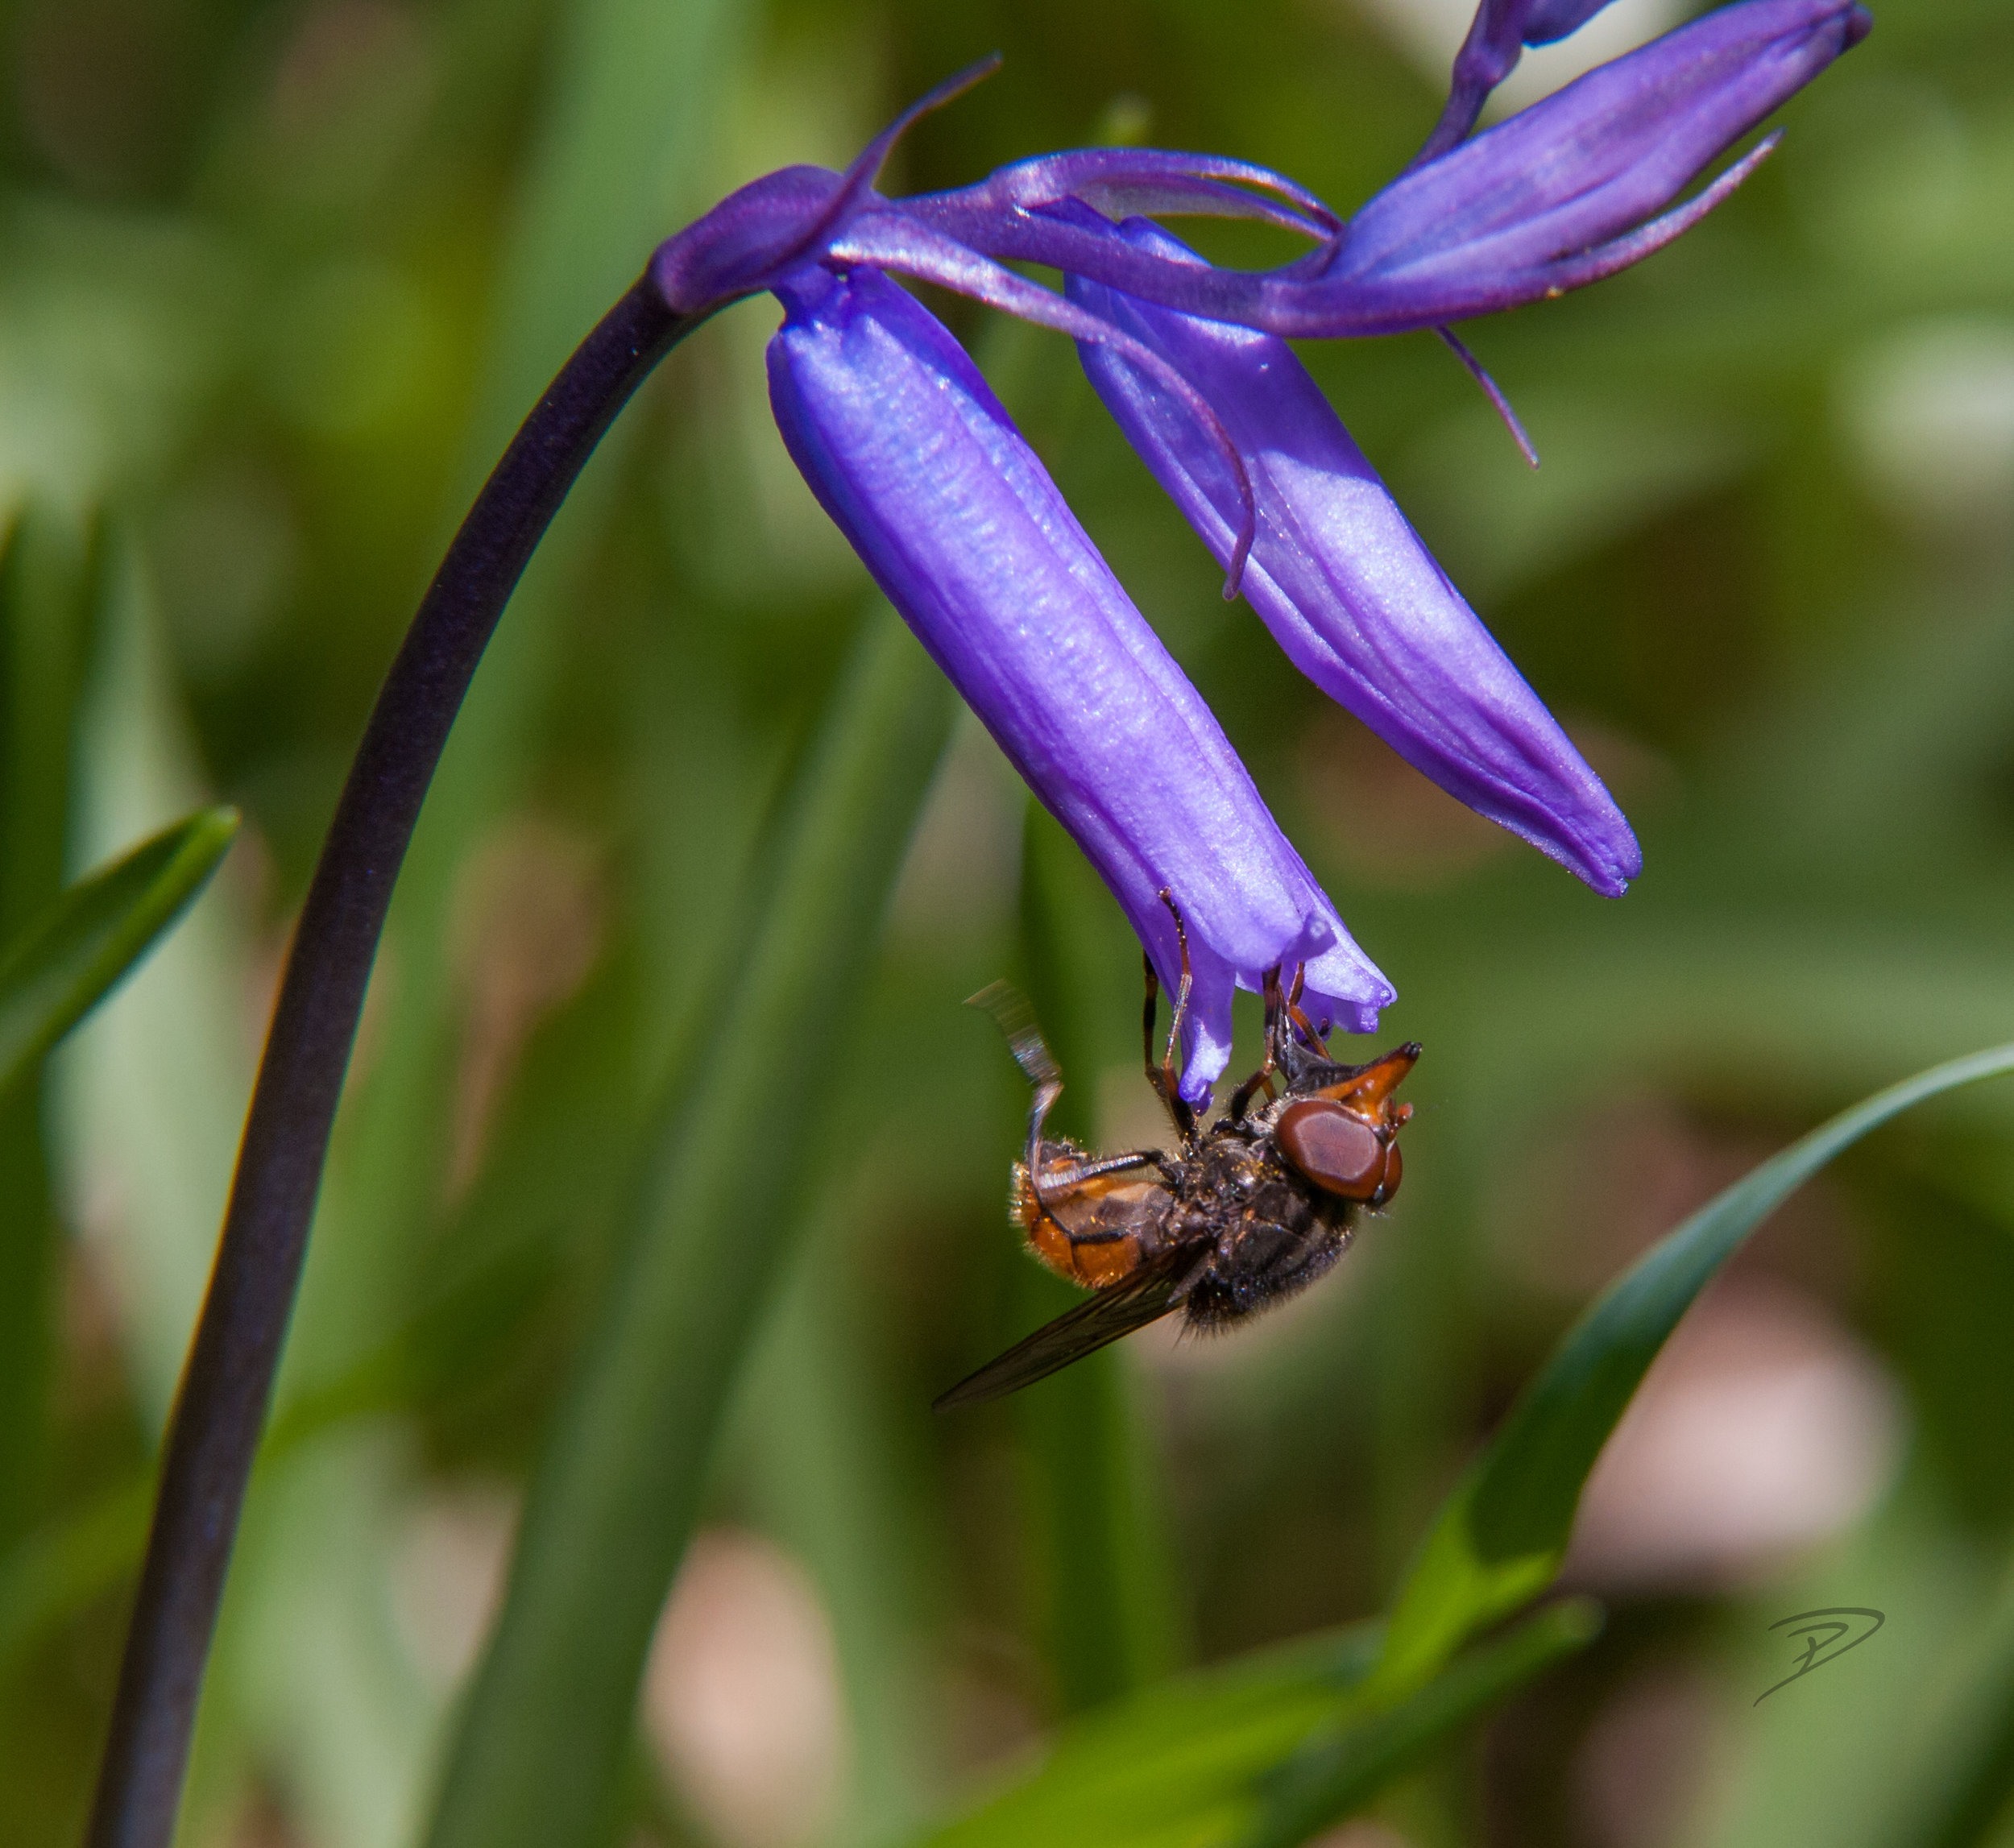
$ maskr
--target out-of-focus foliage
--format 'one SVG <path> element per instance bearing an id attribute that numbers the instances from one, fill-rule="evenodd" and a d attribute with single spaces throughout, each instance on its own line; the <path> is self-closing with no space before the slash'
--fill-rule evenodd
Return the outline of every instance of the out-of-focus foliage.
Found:
<path id="1" fill-rule="evenodd" d="M 272 1433 L 241 1536 L 198 1744 L 183 1838 L 402 1848 L 427 1829 L 526 1487 L 651 1228 L 676 1227 L 678 1134 L 707 1126 L 751 1173 L 703 1173 L 694 1291 L 748 1284 L 717 1432 L 694 1431 L 697 1531 L 650 1645 L 626 1757 L 591 1821 L 607 1839 L 729 1848 L 897 1840 L 1062 1838 L 1032 1805 L 1004 1833 L 1044 1740 L 1122 1794 L 1140 1773 L 1162 1840 L 1205 1842 L 1251 1812 L 1176 1800 L 1212 1764 L 1197 1754 L 1157 1775 L 1163 1727 L 1222 1713 L 1220 1766 L 1274 1763 L 1363 1671 L 1363 1632 L 1386 1609 L 1435 1511 L 1563 1332 L 1657 1236 L 1832 1112 L 1902 1075 L 2014 1034 L 2014 19 L 2002 0 L 1909 0 L 1787 112 L 1781 151 L 1698 231 L 1600 288 L 1464 331 L 1518 405 L 1544 466 L 1529 474 L 1466 378 L 1428 336 L 1308 350 L 1344 416 L 1457 579 L 1583 742 L 1640 828 L 1647 870 L 1607 904 L 1423 785 L 1296 679 L 1104 418 L 1061 342 L 943 303 L 1402 999 L 1386 1023 L 1426 1050 L 1405 1184 L 1334 1279 L 1234 1341 L 1177 1345 L 1158 1333 L 1060 1376 L 1021 1402 L 934 1421 L 934 1392 L 1058 1306 L 1000 1210 L 1025 1093 L 988 1023 L 959 1004 L 1002 974 L 1034 997 L 1071 1085 L 1064 1126 L 1110 1146 L 1155 1133 L 1138 1068 L 1138 953 L 1081 867 L 968 723 L 944 754 L 889 901 L 873 961 L 835 942 L 830 990 L 745 994 L 793 817 L 817 812 L 836 697 L 876 646 L 868 591 L 768 424 L 751 303 L 678 350 L 624 416 L 535 565 L 483 667 L 401 886 L 345 1107 Z M 1435 116 L 1421 0 L 976 8 L 789 0 L 15 0 L 0 13 L 0 941 L 67 882 L 202 802 L 247 818 L 220 877 L 38 1092 L 0 1111 L 0 1845 L 75 1835 L 105 1718 L 152 1455 L 201 1293 L 280 947 L 377 678 L 458 513 L 544 381 L 652 245 L 732 184 L 791 160 L 841 161 L 904 99 L 997 45 L 1003 73 L 921 126 L 889 181 L 969 180 L 1030 152 L 1115 133 L 1271 164 L 1341 207 L 1403 164 Z M 1940 1842 L 1986 1838 L 2007 1796 L 2008 1581 L 2014 1543 L 2014 1100 L 1987 1085 L 1925 1107 L 1849 1152 L 1760 1233 L 1703 1295 L 1589 1484 L 1565 1580 L 1607 1606 L 1599 1636 L 1474 1726 L 1444 1695 L 1365 1784 L 1355 1846 Z M 1826 1606 L 1879 1607 L 1882 1633 L 1837 1664 L 1757 1697 L 1795 1666 L 1776 1619 Z M 1492 1696 L 1578 1618 L 1541 1614 L 1455 1664 Z M 871 832 L 826 895 L 836 934 L 878 908 Z M 1229 261 L 1287 255 L 1241 229 L 1205 230 Z M 690 1511 L 636 1535 L 668 1562 Z M 620 1659 L 641 1635 L 582 1638 L 578 1655 Z"/>
<path id="2" fill-rule="evenodd" d="M 37 1062 L 127 973 L 214 871 L 236 831 L 238 817 L 228 808 L 206 811 L 163 831 L 64 893 L 15 942 L 0 949 L 0 1092 L 10 1091 L 31 1075 Z"/>
<path id="3" fill-rule="evenodd" d="M 1485 1452 L 1444 1504 L 1399 1590 L 1374 1683 L 1403 1691 L 1424 1685 L 1470 1633 L 1530 1601 L 1550 1584 L 1564 1557 L 1582 1491 L 1600 1454 L 1651 1365 L 1702 1289 L 1769 1215 L 1830 1160 L 1907 1108 L 1964 1084 L 2014 1071 L 2014 1047 L 2001 1046 L 1950 1062 L 1884 1091 L 1801 1138 L 1692 1216 L 1606 1291 L 1561 1341 Z"/>

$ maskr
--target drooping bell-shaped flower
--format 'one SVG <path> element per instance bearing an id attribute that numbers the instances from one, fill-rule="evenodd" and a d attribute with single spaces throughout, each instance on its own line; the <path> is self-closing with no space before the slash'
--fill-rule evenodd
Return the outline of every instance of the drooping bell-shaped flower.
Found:
<path id="1" fill-rule="evenodd" d="M 794 167 L 754 181 L 660 249 L 649 273 L 666 304 L 692 317 L 773 290 L 788 312 L 770 354 L 772 397 L 791 454 L 870 569 L 1012 759 L 1106 877 L 1167 980 L 1176 965 L 1164 887 L 1188 920 L 1196 980 L 1183 1093 L 1199 1101 L 1225 1063 L 1233 984 L 1257 986 L 1274 963 L 1305 961 L 1311 1005 L 1365 1031 L 1391 994 L 1286 842 L 1204 704 L 1147 628 L 950 334 L 888 278 L 926 280 L 1073 337 L 1134 442 L 1297 663 L 1447 787 L 1611 893 L 1636 871 L 1635 843 L 1613 803 L 1425 551 L 1280 338 L 1350 336 L 1430 326 L 1558 293 L 1636 262 L 1697 221 L 1751 172 L 1765 143 L 1684 205 L 1673 203 L 1702 168 L 1867 31 L 1856 0 L 1741 0 L 1597 71 L 1482 135 L 1461 139 L 1521 45 L 1564 35 L 1598 10 L 1600 0 L 1483 0 L 1442 122 L 1415 165 L 1347 220 L 1283 175 L 1221 157 L 1138 150 L 1084 150 L 1028 160 L 959 191 L 891 200 L 873 190 L 878 167 L 905 124 L 986 73 L 963 73 L 897 120 L 844 174 Z M 1307 236 L 1312 248 L 1295 263 L 1260 273 L 1214 268 L 1145 221 L 1185 213 L 1257 218 Z M 1053 266 L 1067 279 L 1063 296 L 1004 267 L 1010 260 Z"/>
<path id="2" fill-rule="evenodd" d="M 780 287 L 788 315 L 768 354 L 772 404 L 792 458 L 875 578 L 1036 794 L 1071 833 L 1122 905 L 1171 986 L 1180 961 L 1165 891 L 1179 903 L 1196 981 L 1184 1094 L 1198 1101 L 1229 1056 L 1233 984 L 1257 989 L 1269 969 L 1306 963 L 1307 1008 L 1353 1030 L 1370 1030 L 1394 991 L 1353 943 L 1335 909 L 1281 833 L 1209 709 L 1125 592 L 968 358 L 943 325 L 893 283 L 868 269 L 839 278 L 810 265 Z"/>
<path id="3" fill-rule="evenodd" d="M 1216 408 L 1249 474 L 1257 505 L 1256 534 L 1241 579 L 1241 591 L 1298 669 L 1446 790 L 1566 865 L 1598 891 L 1617 896 L 1641 868 L 1636 840 L 1614 800 L 1429 553 L 1291 347 L 1278 337 L 1156 308 L 1074 277 L 1070 297 L 1157 351 Z M 1111 346 L 1083 344 L 1083 364 L 1109 411 L 1220 562 L 1229 563 L 1241 516 L 1240 496 L 1225 464 L 1180 403 Z M 1134 219 L 1121 228 L 1128 240 L 1178 260 L 1201 261 L 1150 222 Z"/>

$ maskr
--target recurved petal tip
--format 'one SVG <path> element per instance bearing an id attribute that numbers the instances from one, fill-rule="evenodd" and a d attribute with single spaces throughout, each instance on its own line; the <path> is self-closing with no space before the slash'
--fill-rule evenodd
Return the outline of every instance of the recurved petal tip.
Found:
<path id="1" fill-rule="evenodd" d="M 1179 1092 L 1197 1109 L 1208 1108 L 1215 1083 L 1226 1070 L 1232 1051 L 1234 992 L 1263 992 L 1269 970 L 1301 968 L 1304 979 L 1302 1005 L 1310 1015 L 1353 1034 L 1376 1032 L 1382 1010 L 1397 1000 L 1397 990 L 1352 938 L 1335 908 L 1288 847 L 1298 876 L 1288 883 L 1307 909 L 1297 923 L 1249 903 L 1229 914 L 1220 905 L 1205 936 L 1199 915 L 1188 916 L 1192 984 Z M 1129 914 L 1171 994 L 1179 987 L 1179 955 L 1165 909 L 1155 918 L 1127 905 Z"/>

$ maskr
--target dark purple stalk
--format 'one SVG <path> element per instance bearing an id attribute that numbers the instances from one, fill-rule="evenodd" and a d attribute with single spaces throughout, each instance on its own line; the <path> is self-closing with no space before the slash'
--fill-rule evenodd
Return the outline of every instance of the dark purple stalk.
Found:
<path id="1" fill-rule="evenodd" d="M 673 313 L 647 278 L 633 286 L 570 358 L 512 441 L 459 528 L 381 688 L 338 806 L 295 933 L 257 1078 L 210 1282 L 169 1424 L 153 1520 L 87 1835 L 87 1848 L 167 1848 L 172 1838 L 198 1697 L 237 1525 L 299 1281 L 332 1126 L 390 896 L 431 779 L 481 655 L 535 546 L 601 436 L 652 367 L 704 316 Z"/>

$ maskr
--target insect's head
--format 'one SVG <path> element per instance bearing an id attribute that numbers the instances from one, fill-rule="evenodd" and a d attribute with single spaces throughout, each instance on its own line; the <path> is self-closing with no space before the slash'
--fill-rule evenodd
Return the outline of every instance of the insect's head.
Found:
<path id="1" fill-rule="evenodd" d="M 1393 1093 L 1420 1055 L 1420 1046 L 1407 1042 L 1363 1067 L 1328 1067 L 1325 1073 L 1308 1072 L 1296 1086 L 1271 1126 L 1281 1156 L 1311 1184 L 1339 1197 L 1381 1207 L 1395 1195 L 1403 1171 L 1396 1134 L 1413 1113 L 1411 1105 L 1394 1101 Z M 1321 1082 L 1329 1071 L 1336 1074 L 1332 1082 Z"/>

